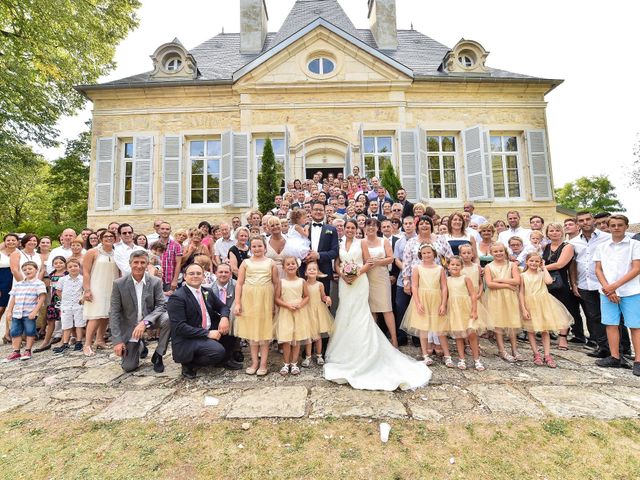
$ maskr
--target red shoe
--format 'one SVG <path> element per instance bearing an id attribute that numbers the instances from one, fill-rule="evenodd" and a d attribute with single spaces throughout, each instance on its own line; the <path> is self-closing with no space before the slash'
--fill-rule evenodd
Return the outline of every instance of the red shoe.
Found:
<path id="1" fill-rule="evenodd" d="M 549 355 L 544 357 L 544 361 L 546 365 L 550 368 L 556 368 L 557 366 L 557 365 L 551 355 Z"/>
<path id="2" fill-rule="evenodd" d="M 17 360 L 21 358 L 21 353 L 18 351 L 13 351 L 10 355 L 5 358 L 5 362 L 9 362 Z"/>
<path id="3" fill-rule="evenodd" d="M 32 354 L 31 350 L 25 350 L 25 352 L 20 356 L 20 360 L 22 361 L 29 360 L 32 358 Z"/>

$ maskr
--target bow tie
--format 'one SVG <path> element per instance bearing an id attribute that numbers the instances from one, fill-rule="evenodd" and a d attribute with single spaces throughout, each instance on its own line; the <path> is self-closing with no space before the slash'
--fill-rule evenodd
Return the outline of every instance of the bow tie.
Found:
<path id="1" fill-rule="evenodd" d="M 312 223 L 312 227 L 318 227 L 322 228 L 323 226 L 323 224 L 321 223 L 314 223 L 316 222 Z"/>

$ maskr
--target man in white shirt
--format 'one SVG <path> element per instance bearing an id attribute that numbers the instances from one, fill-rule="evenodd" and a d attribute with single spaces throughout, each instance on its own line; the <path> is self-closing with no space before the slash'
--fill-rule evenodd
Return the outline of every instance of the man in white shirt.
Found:
<path id="1" fill-rule="evenodd" d="M 230 225 L 227 223 L 222 223 L 219 228 L 222 236 L 215 242 L 214 246 L 214 250 L 216 265 L 228 262 L 228 251 L 235 243 L 230 234 Z"/>
<path id="2" fill-rule="evenodd" d="M 591 342 L 595 342 L 595 350 L 586 354 L 598 358 L 605 358 L 611 355 L 606 333 L 601 321 L 601 311 L 599 290 L 601 286 L 595 273 L 595 254 L 599 246 L 611 239 L 611 234 L 596 229 L 593 215 L 587 211 L 582 211 L 577 214 L 577 223 L 581 230 L 580 234 L 572 239 L 569 243 L 574 247 L 575 259 L 571 272 L 573 293 L 578 296 L 585 315 Z M 622 338 L 625 339 L 624 332 Z"/>
<path id="3" fill-rule="evenodd" d="M 509 241 L 513 236 L 517 236 L 523 239 L 525 246 L 530 243 L 530 230 L 520 226 L 520 212 L 513 210 L 507 213 L 507 221 L 509 228 L 498 235 L 498 242 L 508 245 Z"/>
<path id="4" fill-rule="evenodd" d="M 475 207 L 473 202 L 468 201 L 464 203 L 463 208 L 464 212 L 468 212 L 470 215 L 470 221 L 478 224 L 478 226 L 483 225 L 481 224 L 487 223 L 487 219 L 480 215 L 474 213 Z"/>
<path id="5" fill-rule="evenodd" d="M 596 275 L 601 286 L 600 295 L 602 322 L 606 329 L 610 352 L 610 356 L 596 361 L 596 365 L 603 367 L 626 367 L 627 363 L 620 351 L 620 327 L 622 315 L 626 325 L 630 328 L 635 354 L 633 369 L 633 375 L 640 376 L 640 242 L 632 239 L 625 235 L 629 222 L 628 218 L 623 215 L 612 215 L 609 219 L 609 227 L 611 234 L 611 238 L 600 245 L 594 256 Z"/>
<path id="6" fill-rule="evenodd" d="M 150 247 L 156 242 L 160 239 L 160 226 L 162 225 L 163 221 L 162 219 L 155 219 L 153 225 L 154 233 L 148 234 L 147 237 L 149 247 Z"/>
<path id="7" fill-rule="evenodd" d="M 131 273 L 130 260 L 130 256 L 133 251 L 144 250 L 142 246 L 135 245 L 134 240 L 134 233 L 133 228 L 129 223 L 124 223 L 118 226 L 118 232 L 122 241 L 114 247 L 114 260 L 120 271 L 122 277 L 129 275 Z"/>
<path id="8" fill-rule="evenodd" d="M 76 238 L 76 234 L 74 230 L 70 228 L 66 228 L 62 233 L 59 239 L 61 243 L 60 246 L 55 248 L 51 251 L 46 263 L 46 270 L 47 274 L 51 274 L 54 270 L 52 263 L 53 259 L 58 256 L 63 256 L 66 260 L 72 255 L 71 246 L 71 241 Z"/>

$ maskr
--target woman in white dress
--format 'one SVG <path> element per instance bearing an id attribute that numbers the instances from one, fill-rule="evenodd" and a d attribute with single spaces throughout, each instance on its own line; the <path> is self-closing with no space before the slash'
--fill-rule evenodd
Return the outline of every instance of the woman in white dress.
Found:
<path id="1" fill-rule="evenodd" d="M 345 223 L 345 239 L 341 245 L 339 257 L 336 261 L 336 269 L 340 274 L 339 294 L 340 303 L 335 320 L 335 330 L 329 342 L 324 369 L 324 377 L 328 380 L 343 384 L 348 383 L 356 389 L 393 391 L 398 388 L 403 390 L 416 388 L 426 385 L 431 377 L 431 371 L 424 363 L 413 360 L 392 346 L 374 321 L 369 308 L 369 284 L 366 273 L 369 267 L 366 263 L 369 257 L 368 248 L 355 238 L 357 227 L 356 221 L 350 220 Z M 350 277 L 343 274 L 340 267 L 348 263 L 356 264 L 359 268 L 358 275 Z"/>

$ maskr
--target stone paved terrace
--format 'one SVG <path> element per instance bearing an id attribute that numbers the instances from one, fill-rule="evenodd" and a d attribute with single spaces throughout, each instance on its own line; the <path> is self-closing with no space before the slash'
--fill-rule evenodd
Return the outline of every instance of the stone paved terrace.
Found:
<path id="1" fill-rule="evenodd" d="M 318 366 L 303 370 L 301 376 L 282 378 L 277 372 L 282 357 L 277 353 L 270 354 L 271 372 L 264 378 L 218 369 L 200 369 L 196 380 L 184 380 L 180 374 L 180 367 L 166 355 L 164 374 L 154 374 L 149 360 L 155 344 L 150 345 L 150 355 L 136 372 L 127 375 L 121 370 L 118 359 L 109 351 L 103 351 L 89 359 L 78 351 L 58 357 L 49 351 L 34 355 L 32 360 L 25 362 L 0 363 L 0 412 L 50 412 L 60 416 L 89 418 L 98 421 L 144 418 L 160 422 L 174 420 L 207 421 L 218 419 L 362 417 L 380 419 L 400 418 L 442 422 L 503 421 L 517 417 L 597 417 L 603 419 L 640 417 L 640 377 L 634 377 L 630 370 L 600 369 L 578 347 L 566 352 L 553 351 L 559 368 L 537 367 L 529 360 L 515 365 L 507 364 L 497 357 L 495 345 L 483 340 L 485 371 L 448 369 L 440 363 L 434 364 L 432 384 L 414 391 L 378 392 L 359 391 L 325 381 Z M 401 347 L 405 353 L 415 356 L 420 352 L 414 347 Z M 217 405 L 205 406 L 205 396 L 217 399 Z M 9 352 L 9 346 L 2 346 L 0 353 L 4 358 Z M 529 357 L 525 344 L 521 344 L 521 352 Z"/>

